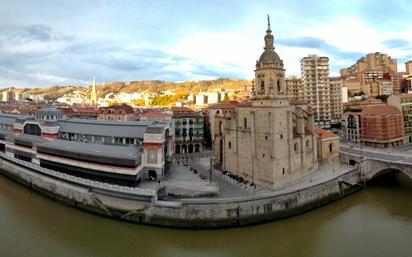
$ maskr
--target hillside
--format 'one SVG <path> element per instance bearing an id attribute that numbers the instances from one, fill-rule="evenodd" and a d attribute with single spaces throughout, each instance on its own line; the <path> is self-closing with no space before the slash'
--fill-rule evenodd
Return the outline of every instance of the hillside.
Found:
<path id="1" fill-rule="evenodd" d="M 214 80 L 180 82 L 176 83 L 172 82 L 156 81 L 135 81 L 127 83 L 121 82 L 115 82 L 105 83 L 101 85 L 97 85 L 97 89 L 99 97 L 102 97 L 108 93 L 113 92 L 123 92 L 127 93 L 140 92 L 152 93 L 157 94 L 169 90 L 181 94 L 188 94 L 192 93 L 195 94 L 204 91 L 221 90 L 219 89 L 243 91 L 251 87 L 251 81 L 247 80 L 218 79 Z M 37 95 L 42 94 L 48 99 L 56 99 L 64 95 L 77 90 L 83 91 L 84 90 L 89 90 L 89 87 L 69 86 L 54 86 L 47 88 L 37 88 L 25 90 L 26 93 Z"/>

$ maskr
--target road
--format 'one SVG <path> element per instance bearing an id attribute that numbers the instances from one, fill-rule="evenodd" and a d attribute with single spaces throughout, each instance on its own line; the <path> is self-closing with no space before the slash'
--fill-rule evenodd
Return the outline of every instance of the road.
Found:
<path id="1" fill-rule="evenodd" d="M 381 160 L 384 161 L 395 162 L 399 162 L 412 165 L 412 154 L 401 148 L 384 149 L 380 149 L 367 147 L 362 146 L 362 147 L 345 144 L 341 143 L 341 152 L 349 153 Z"/>

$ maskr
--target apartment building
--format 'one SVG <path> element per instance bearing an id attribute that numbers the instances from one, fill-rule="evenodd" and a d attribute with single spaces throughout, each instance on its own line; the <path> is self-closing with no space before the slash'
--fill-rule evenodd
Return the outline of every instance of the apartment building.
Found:
<path id="1" fill-rule="evenodd" d="M 332 91 L 329 82 L 329 58 L 315 55 L 310 55 L 301 59 L 301 75 L 304 93 L 304 99 L 312 108 L 314 112 L 315 124 L 320 127 L 330 127 L 332 122 L 332 106 L 331 97 Z"/>
<path id="2" fill-rule="evenodd" d="M 293 99 L 301 101 L 305 100 L 304 99 L 304 89 L 302 81 L 302 79 L 293 76 L 285 79 L 286 87 L 288 95 Z"/>

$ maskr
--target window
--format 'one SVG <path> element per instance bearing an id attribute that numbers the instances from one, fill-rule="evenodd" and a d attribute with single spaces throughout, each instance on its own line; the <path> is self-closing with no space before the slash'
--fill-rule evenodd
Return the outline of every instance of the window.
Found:
<path id="1" fill-rule="evenodd" d="M 280 81 L 278 78 L 277 83 L 277 91 L 280 92 L 281 90 Z"/>
<path id="2" fill-rule="evenodd" d="M 333 152 L 333 143 L 330 143 L 329 146 L 329 152 Z"/>
<path id="3" fill-rule="evenodd" d="M 264 81 L 262 81 L 264 80 L 260 81 L 260 90 L 263 94 L 265 91 Z"/>
<path id="4" fill-rule="evenodd" d="M 308 138 L 306 141 L 306 147 L 308 148 L 310 144 L 310 140 Z"/>
<path id="5" fill-rule="evenodd" d="M 284 176 L 285 172 L 285 168 L 282 168 L 282 173 Z"/>
<path id="6" fill-rule="evenodd" d="M 298 143 L 295 143 L 294 146 L 294 151 L 297 152 L 298 150 Z"/>
<path id="7" fill-rule="evenodd" d="M 229 149 L 231 149 L 231 142 L 229 140 L 228 145 Z"/>
<path id="8" fill-rule="evenodd" d="M 280 139 L 283 139 L 283 134 L 280 134 Z"/>
<path id="9" fill-rule="evenodd" d="M 244 118 L 244 129 L 247 129 L 247 118 Z"/>

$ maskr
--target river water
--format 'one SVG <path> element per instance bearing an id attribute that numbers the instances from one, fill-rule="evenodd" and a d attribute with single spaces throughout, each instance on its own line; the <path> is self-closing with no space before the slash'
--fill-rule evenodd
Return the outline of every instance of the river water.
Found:
<path id="1" fill-rule="evenodd" d="M 339 201 L 296 217 L 254 226 L 230 229 L 210 230 L 186 230 L 144 226 L 113 220 L 70 208 L 59 204 L 21 186 L 0 175 L 0 257 L 24 256 L 41 257 L 140 256 L 144 257 L 157 256 L 185 257 L 200 256 L 217 256 L 221 257 L 236 256 L 252 257 L 257 256 L 334 256 L 385 257 L 412 256 L 412 180 L 401 174 L 391 177 L 387 177 L 370 186 L 365 190 Z"/>

